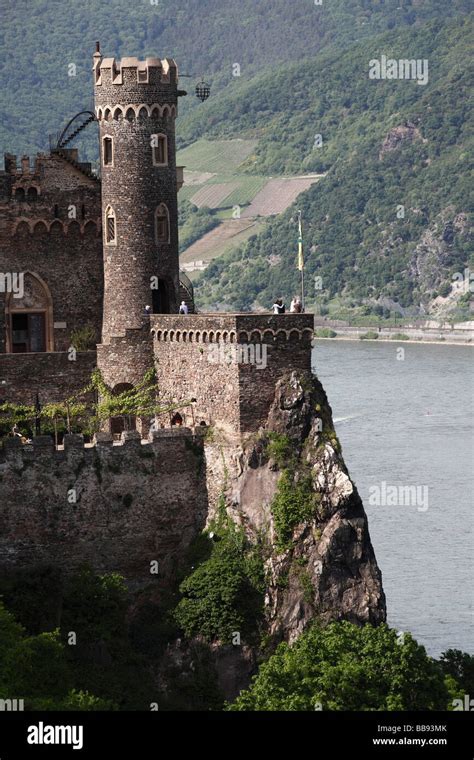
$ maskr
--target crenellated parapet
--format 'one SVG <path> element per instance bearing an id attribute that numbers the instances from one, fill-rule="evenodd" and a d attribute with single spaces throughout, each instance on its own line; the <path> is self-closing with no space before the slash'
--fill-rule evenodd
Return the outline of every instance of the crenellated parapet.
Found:
<path id="1" fill-rule="evenodd" d="M 161 59 L 154 57 L 147 57 L 143 62 L 135 57 L 125 57 L 118 61 L 114 57 L 102 58 L 99 51 L 94 54 L 93 63 L 93 68 L 95 76 L 95 85 L 100 86 L 111 84 L 116 86 L 129 84 L 152 85 L 178 85 L 178 70 L 176 62 L 170 58 Z"/>
<path id="2" fill-rule="evenodd" d="M 178 70 L 176 62 L 169 58 L 162 59 L 153 57 L 149 57 L 142 61 L 135 57 L 126 57 L 120 60 L 110 57 L 103 58 L 97 49 L 93 59 L 93 68 L 96 106 L 104 108 L 119 104 L 123 106 L 150 106 L 154 108 L 167 104 L 176 108 L 178 93 Z"/>
<path id="3" fill-rule="evenodd" d="M 87 462 L 92 462 L 95 456 L 104 452 L 110 452 L 109 461 L 111 456 L 120 461 L 132 450 L 142 452 L 143 457 L 160 457 L 167 446 L 187 447 L 185 441 L 197 447 L 202 447 L 206 428 L 200 425 L 194 428 L 175 426 L 152 431 L 148 434 L 147 439 L 142 439 L 140 433 L 135 430 L 126 431 L 122 432 L 120 440 L 115 440 L 111 433 L 101 432 L 95 434 L 92 443 L 85 443 L 83 434 L 73 434 L 65 435 L 63 444 L 56 448 L 53 438 L 49 435 L 40 435 L 33 438 L 31 443 L 23 443 L 19 437 L 15 436 L 4 439 L 3 447 L 0 451 L 0 463 L 14 462 L 16 467 L 22 467 L 27 466 L 35 461 L 47 459 L 59 462 L 63 461 L 71 455 L 80 456 Z"/>

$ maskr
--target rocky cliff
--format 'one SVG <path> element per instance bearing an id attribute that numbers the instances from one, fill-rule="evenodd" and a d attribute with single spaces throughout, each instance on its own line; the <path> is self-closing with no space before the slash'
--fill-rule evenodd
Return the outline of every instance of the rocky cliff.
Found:
<path id="1" fill-rule="evenodd" d="M 331 409 L 322 385 L 316 377 L 293 373 L 277 383 L 273 403 L 266 424 L 257 435 L 238 442 L 217 438 L 206 445 L 208 491 L 215 508 L 219 487 L 225 500 L 229 516 L 244 529 L 251 542 L 263 539 L 266 577 L 265 616 L 270 636 L 293 641 L 315 618 L 324 623 L 341 618 L 360 623 L 379 623 L 385 620 L 386 612 L 381 576 L 370 539 L 366 515 L 359 494 L 348 473 L 334 428 Z"/>
<path id="2" fill-rule="evenodd" d="M 191 566 L 191 585 L 181 586 L 186 605 L 180 623 L 184 621 L 185 637 L 171 642 L 161 662 L 157 682 L 165 701 L 170 698 L 174 709 L 183 709 L 183 702 L 172 702 L 197 678 L 202 687 L 202 673 L 211 674 L 213 686 L 230 702 L 248 685 L 260 659 L 267 656 L 281 640 L 293 641 L 314 621 L 324 624 L 334 620 L 345 619 L 358 624 L 383 622 L 386 616 L 385 601 L 381 577 L 369 536 L 367 520 L 361 500 L 346 468 L 333 424 L 331 410 L 324 390 L 317 378 L 307 373 L 292 372 L 277 382 L 273 403 L 265 423 L 254 435 L 230 437 L 221 430 L 213 429 L 205 440 L 206 480 L 209 498 L 208 534 L 217 545 L 217 559 Z M 256 621 L 258 606 L 249 606 L 246 620 L 247 632 L 243 631 L 242 609 L 253 592 L 242 580 L 230 583 L 234 577 L 241 576 L 246 561 L 226 564 L 225 554 L 234 552 L 236 534 L 231 534 L 231 541 L 215 534 L 216 524 L 222 521 L 223 509 L 227 520 L 245 535 L 247 547 L 257 547 L 262 561 L 261 617 Z M 236 646 L 218 622 L 223 617 L 229 617 L 230 631 L 243 633 Z M 229 589 L 222 579 L 230 569 Z"/>

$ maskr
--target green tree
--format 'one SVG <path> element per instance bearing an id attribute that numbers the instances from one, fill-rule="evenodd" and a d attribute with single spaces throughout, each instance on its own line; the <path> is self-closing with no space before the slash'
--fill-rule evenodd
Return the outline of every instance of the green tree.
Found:
<path id="1" fill-rule="evenodd" d="M 97 710 L 114 708 L 110 701 L 100 699 L 85 691 L 77 691 L 72 687 L 73 675 L 65 654 L 65 649 L 58 630 L 27 637 L 24 628 L 16 622 L 14 617 L 0 601 L 0 699 L 24 699 L 25 708 L 31 710 Z"/>
<path id="2" fill-rule="evenodd" d="M 175 611 L 175 619 L 187 637 L 201 637 L 208 642 L 218 640 L 224 643 L 231 643 L 234 633 L 240 633 L 242 640 L 255 640 L 263 614 L 263 563 L 258 548 L 249 546 L 242 531 L 235 527 L 232 521 L 226 517 L 213 527 L 214 541 L 210 555 L 179 585 L 182 598 Z"/>
<path id="3" fill-rule="evenodd" d="M 440 664 L 442 669 L 445 674 L 455 679 L 465 694 L 469 695 L 474 698 L 474 656 L 457 649 L 449 649 L 441 655 Z"/>
<path id="4" fill-rule="evenodd" d="M 377 627 L 366 625 L 362 627 L 344 621 L 330 624 L 324 628 L 314 627 L 307 631 L 291 646 L 285 643 L 280 644 L 275 653 L 262 665 L 249 690 L 242 692 L 238 698 L 228 709 L 242 711 L 308 711 L 320 708 L 324 710 L 447 710 L 450 695 L 441 668 L 409 634 L 399 635 L 385 624 Z"/>

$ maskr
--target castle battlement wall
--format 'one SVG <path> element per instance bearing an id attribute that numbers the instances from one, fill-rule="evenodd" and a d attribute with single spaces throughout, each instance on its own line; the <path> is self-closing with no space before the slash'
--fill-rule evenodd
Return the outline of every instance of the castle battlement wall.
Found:
<path id="1" fill-rule="evenodd" d="M 158 580 L 168 578 L 191 540 L 204 527 L 208 506 L 202 435 L 182 428 L 155 432 L 149 442 L 143 444 L 135 430 L 125 433 L 119 445 L 103 434 L 98 434 L 96 446 L 85 446 L 81 436 L 65 436 L 64 449 L 56 449 L 48 435 L 35 438 L 32 445 L 23 445 L 16 439 L 7 439 L 0 465 L 0 570 L 53 563 L 68 572 L 87 562 L 99 572 L 121 571 L 126 577 L 156 580 L 156 575 L 150 575 L 150 562 L 159 562 Z"/>
<path id="2" fill-rule="evenodd" d="M 278 380 L 295 369 L 311 374 L 311 353 L 314 315 L 310 314 L 269 315 L 263 314 L 200 314 L 196 315 L 151 315 L 150 327 L 153 338 L 155 364 L 160 392 L 165 398 L 175 402 L 187 402 L 194 398 L 192 412 L 186 412 L 186 424 L 190 413 L 194 414 L 195 421 L 218 426 L 229 432 L 255 432 L 266 420 Z"/>

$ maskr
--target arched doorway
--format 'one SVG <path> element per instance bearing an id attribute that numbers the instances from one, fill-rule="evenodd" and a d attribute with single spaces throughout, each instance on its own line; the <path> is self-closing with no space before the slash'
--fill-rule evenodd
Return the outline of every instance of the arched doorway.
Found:
<path id="1" fill-rule="evenodd" d="M 170 314 L 170 308 L 169 289 L 167 283 L 163 279 L 159 279 L 158 284 L 158 288 L 152 289 L 152 308 L 154 314 Z"/>
<path id="2" fill-rule="evenodd" d="M 183 424 L 183 419 L 182 415 L 178 412 L 177 412 L 172 416 L 171 421 L 171 425 L 174 426 L 182 426 Z"/>
<path id="3" fill-rule="evenodd" d="M 136 430 L 136 417 L 133 415 L 121 415 L 110 418 L 110 431 L 113 436 L 118 438 L 124 430 Z M 120 383 L 113 388 L 112 393 L 114 396 L 118 396 L 127 391 L 133 390 L 133 385 L 129 383 Z"/>
<path id="4" fill-rule="evenodd" d="M 6 353 L 17 353 L 44 352 L 54 350 L 53 323 L 53 310 L 51 294 L 47 285 L 38 275 L 30 272 L 25 272 L 21 280 L 19 274 L 14 291 L 8 293 L 6 301 Z"/>

